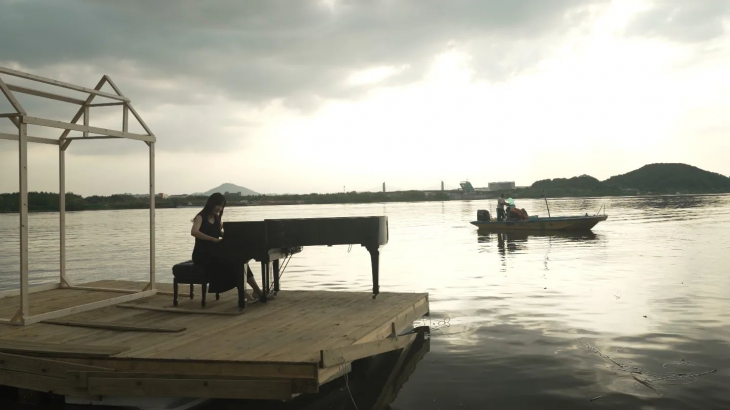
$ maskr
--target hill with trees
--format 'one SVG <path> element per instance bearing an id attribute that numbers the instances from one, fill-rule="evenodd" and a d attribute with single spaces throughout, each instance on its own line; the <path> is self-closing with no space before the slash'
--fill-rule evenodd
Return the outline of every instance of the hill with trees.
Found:
<path id="1" fill-rule="evenodd" d="M 534 198 L 541 197 L 544 192 L 546 196 L 559 197 L 605 196 L 618 195 L 622 193 L 620 189 L 608 186 L 592 176 L 586 175 L 582 175 L 577 177 L 548 179 L 537 181 L 527 188 L 510 192 L 509 195 L 518 198 Z"/>
<path id="2" fill-rule="evenodd" d="M 618 196 L 623 195 L 652 194 L 697 194 L 730 193 L 730 178 L 717 173 L 711 172 L 686 164 L 677 164 L 658 163 L 644 166 L 636 170 L 601 181 L 589 175 L 582 175 L 577 177 L 548 179 L 537 181 L 527 188 L 510 191 L 504 191 L 489 193 L 490 197 L 496 197 L 503 192 L 508 196 L 516 198 L 538 198 L 544 194 L 550 197 Z"/>
<path id="3" fill-rule="evenodd" d="M 662 193 L 721 193 L 730 192 L 730 178 L 720 174 L 703 170 L 690 165 L 678 163 L 658 163 L 646 165 L 628 173 L 612 177 L 603 182 L 607 185 L 626 190 L 637 190 L 641 192 Z"/>
<path id="4" fill-rule="evenodd" d="M 686 164 L 650 164 L 633 171 L 601 181 L 589 175 L 566 178 L 545 179 L 537 181 L 528 188 L 480 193 L 480 198 L 496 198 L 503 192 L 506 197 L 521 198 L 558 197 L 612 196 L 644 194 L 671 194 L 680 193 L 697 194 L 730 193 L 730 178 Z M 155 200 L 157 208 L 172 208 L 184 206 L 202 207 L 210 194 L 214 192 L 229 193 L 228 205 L 278 205 L 301 204 L 364 203 L 385 202 L 438 201 L 453 199 L 470 199 L 469 195 L 459 191 L 443 192 L 410 191 L 390 192 L 358 192 L 293 195 L 262 195 L 243 187 L 227 183 L 209 191 L 188 196 L 164 197 L 157 196 Z M 66 209 L 70 211 L 116 209 L 144 209 L 149 207 L 149 197 L 145 195 L 118 194 L 107 196 L 90 196 L 85 198 L 72 193 L 66 193 Z M 58 211 L 58 194 L 47 192 L 29 192 L 29 211 Z M 18 212 L 19 193 L 1 193 L 0 198 L 0 212 Z M 238 196 L 239 191 L 244 198 Z"/>

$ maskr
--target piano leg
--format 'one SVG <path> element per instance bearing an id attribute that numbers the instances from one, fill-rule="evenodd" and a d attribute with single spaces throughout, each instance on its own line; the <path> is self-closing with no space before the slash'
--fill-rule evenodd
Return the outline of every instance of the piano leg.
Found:
<path id="1" fill-rule="evenodd" d="M 374 300 L 379 293 L 379 250 L 377 246 L 368 246 L 365 248 L 369 251 L 371 258 L 372 271 L 373 289 L 373 298 Z"/>
<path id="2" fill-rule="evenodd" d="M 247 270 L 248 264 L 244 263 L 241 269 L 236 269 L 236 272 L 240 272 L 240 274 L 236 276 L 236 284 L 238 296 L 238 304 L 239 310 L 245 309 L 246 305 L 246 284 Z"/>
<path id="3" fill-rule="evenodd" d="M 262 285 L 261 283 L 262 293 L 261 302 L 265 303 L 268 301 L 269 295 L 271 288 L 271 283 L 270 279 L 271 273 L 271 261 L 261 261 L 262 275 Z"/>
<path id="4" fill-rule="evenodd" d="M 276 258 L 273 262 L 274 287 L 274 291 L 275 295 L 280 289 L 279 277 L 280 273 L 280 260 Z"/>

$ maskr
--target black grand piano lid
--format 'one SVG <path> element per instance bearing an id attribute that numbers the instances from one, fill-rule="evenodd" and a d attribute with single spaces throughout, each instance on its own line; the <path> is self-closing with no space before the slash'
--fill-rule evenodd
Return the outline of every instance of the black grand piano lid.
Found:
<path id="1" fill-rule="evenodd" d="M 387 244 L 388 240 L 388 220 L 386 216 L 369 216 L 365 217 L 298 218 L 294 219 L 267 219 L 263 221 L 231 222 L 224 223 L 225 232 L 223 241 L 227 247 L 245 247 L 258 250 L 304 246 L 354 244 L 375 247 Z"/>
<path id="2" fill-rule="evenodd" d="M 360 244 L 364 246 L 380 246 L 388 243 L 388 221 L 387 216 L 369 216 L 367 217 L 342 217 L 320 218 L 274 219 L 264 219 L 265 224 L 267 243 L 270 248 L 301 246 Z"/>

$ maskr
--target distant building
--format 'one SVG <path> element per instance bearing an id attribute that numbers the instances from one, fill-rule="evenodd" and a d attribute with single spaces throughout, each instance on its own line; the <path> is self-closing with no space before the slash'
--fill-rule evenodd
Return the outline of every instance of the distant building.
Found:
<path id="1" fill-rule="evenodd" d="M 514 190 L 515 188 L 515 184 L 514 180 L 509 182 L 492 182 L 488 183 L 489 190 L 492 191 L 510 190 Z"/>
<path id="2" fill-rule="evenodd" d="M 224 195 L 226 198 L 233 197 L 241 197 L 242 195 L 242 193 L 240 192 L 231 192 L 225 191 Z"/>
<path id="3" fill-rule="evenodd" d="M 472 184 L 468 181 L 463 181 L 459 183 L 464 193 L 465 192 L 474 192 L 474 188 Z"/>
<path id="4" fill-rule="evenodd" d="M 158 193 L 157 197 L 161 199 L 164 199 L 169 198 L 170 194 Z"/>

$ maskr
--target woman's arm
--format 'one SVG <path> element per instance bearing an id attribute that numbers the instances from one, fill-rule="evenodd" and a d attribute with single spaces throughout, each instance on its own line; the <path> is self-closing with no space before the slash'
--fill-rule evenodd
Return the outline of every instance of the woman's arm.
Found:
<path id="1" fill-rule="evenodd" d="M 217 243 L 222 239 L 219 238 L 214 238 L 205 234 L 199 231 L 202 224 L 202 215 L 197 215 L 193 222 L 193 226 L 191 230 L 191 235 L 196 238 Z"/>

